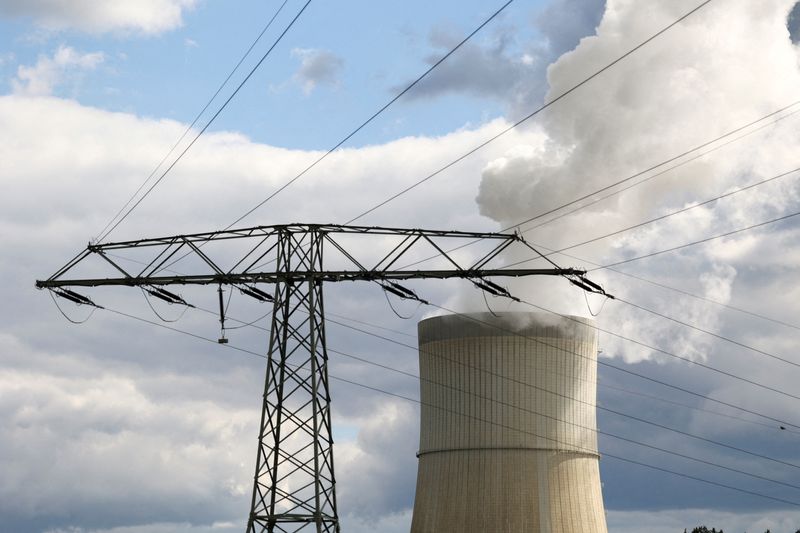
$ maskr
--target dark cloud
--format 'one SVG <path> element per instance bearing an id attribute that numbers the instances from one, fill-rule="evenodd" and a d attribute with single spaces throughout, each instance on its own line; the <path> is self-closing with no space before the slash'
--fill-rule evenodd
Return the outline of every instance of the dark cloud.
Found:
<path id="1" fill-rule="evenodd" d="M 525 113 L 532 103 L 540 101 L 546 89 L 545 74 L 547 65 L 564 53 L 574 48 L 584 36 L 593 35 L 605 9 L 605 0 L 554 0 L 535 18 L 534 25 L 541 35 L 534 39 L 518 43 L 520 29 L 508 24 L 495 29 L 490 38 L 481 42 L 476 38 L 468 42 L 444 62 L 409 93 L 411 99 L 428 98 L 457 93 L 496 100 L 507 106 L 511 120 Z M 462 35 L 439 28 L 433 31 L 429 37 L 430 44 L 436 51 L 424 59 L 428 64 L 433 65 L 462 39 Z M 392 90 L 399 90 L 406 85 L 398 85 Z"/>
<path id="2" fill-rule="evenodd" d="M 787 28 L 789 31 L 790 37 L 793 43 L 796 44 L 800 41 L 800 1 L 796 4 L 795 4 L 789 14 L 787 21 Z"/>
<path id="3" fill-rule="evenodd" d="M 332 52 L 327 50 L 313 49 L 297 49 L 292 50 L 292 55 L 300 59 L 301 64 L 294 76 L 295 80 L 302 86 L 303 90 L 306 94 L 310 94 L 317 86 L 323 85 L 334 86 L 339 83 L 339 75 L 344 66 L 344 60 Z"/>
<path id="4" fill-rule="evenodd" d="M 553 0 L 536 19 L 536 27 L 545 37 L 547 41 L 549 59 L 555 59 L 565 53 L 574 49 L 582 38 L 594 34 L 605 10 L 606 0 Z"/>
<path id="5" fill-rule="evenodd" d="M 508 102 L 517 98 L 518 93 L 533 85 L 538 85 L 537 78 L 539 61 L 534 55 L 518 51 L 509 35 L 515 30 L 509 28 L 500 32 L 490 44 L 467 43 L 438 67 L 409 93 L 409 97 L 413 99 L 434 97 L 450 93 L 464 93 L 474 96 Z M 438 51 L 428 56 L 425 60 L 430 65 L 435 63 L 448 51 L 458 43 L 461 37 L 438 29 L 431 34 L 430 43 Z M 400 90 L 400 85 L 392 90 Z"/>

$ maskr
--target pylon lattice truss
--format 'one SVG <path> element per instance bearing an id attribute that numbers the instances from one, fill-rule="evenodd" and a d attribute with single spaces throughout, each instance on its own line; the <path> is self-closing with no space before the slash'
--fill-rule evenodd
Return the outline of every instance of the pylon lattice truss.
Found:
<path id="1" fill-rule="evenodd" d="M 493 261 L 515 244 L 533 250 L 518 234 L 488 233 L 336 225 L 288 224 L 101 244 L 92 244 L 49 278 L 36 284 L 78 304 L 95 305 L 89 298 L 70 289 L 77 287 L 118 286 L 140 287 L 161 300 L 190 306 L 184 299 L 164 287 L 168 285 L 229 285 L 237 288 L 244 294 L 273 304 L 266 376 L 248 532 L 292 532 L 306 529 L 318 532 L 340 532 L 336 498 L 323 297 L 323 282 L 371 280 L 401 298 L 425 302 L 399 280 L 466 278 L 483 291 L 513 298 L 504 288 L 486 278 L 538 275 L 562 276 L 587 291 L 604 293 L 600 287 L 584 277 L 585 271 L 573 269 L 511 269 L 489 268 Z M 463 264 L 445 251 L 457 245 L 480 240 L 484 245 L 479 259 Z M 440 255 L 444 268 L 419 270 L 401 266 L 433 252 Z M 120 254 L 146 266 L 132 273 Z M 257 284 L 273 284 L 272 294 L 261 290 Z M 179 260 L 182 274 L 169 270 Z M 220 305 L 221 320 L 224 326 L 224 308 Z"/>

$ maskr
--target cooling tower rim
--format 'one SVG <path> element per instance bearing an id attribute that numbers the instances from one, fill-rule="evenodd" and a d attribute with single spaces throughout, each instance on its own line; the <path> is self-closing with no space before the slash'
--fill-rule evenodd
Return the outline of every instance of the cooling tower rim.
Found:
<path id="1" fill-rule="evenodd" d="M 563 316 L 540 312 L 480 312 L 474 313 L 440 315 L 421 320 L 418 324 L 419 344 L 460 338 L 487 337 L 527 336 L 531 337 L 589 341 L 595 337 L 596 333 L 595 321 L 585 317 L 567 315 Z"/>

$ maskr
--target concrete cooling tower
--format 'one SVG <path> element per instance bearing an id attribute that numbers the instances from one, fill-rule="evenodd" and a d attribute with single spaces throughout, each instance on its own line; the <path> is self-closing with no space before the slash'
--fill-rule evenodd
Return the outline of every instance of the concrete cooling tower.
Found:
<path id="1" fill-rule="evenodd" d="M 592 320 L 576 317 L 571 320 L 535 313 L 504 313 L 497 316 L 484 312 L 467 316 L 457 315 L 440 316 L 421 321 L 418 325 L 422 407 L 418 473 L 411 533 L 607 533 L 600 483 L 596 432 L 596 367 L 597 339 Z"/>

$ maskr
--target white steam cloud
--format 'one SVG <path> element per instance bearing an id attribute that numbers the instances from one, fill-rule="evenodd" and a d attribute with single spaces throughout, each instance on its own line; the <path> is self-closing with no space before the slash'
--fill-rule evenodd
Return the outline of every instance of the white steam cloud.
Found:
<path id="1" fill-rule="evenodd" d="M 552 107 L 538 118 L 536 142 L 515 148 L 485 167 L 478 197 L 481 213 L 507 227 L 643 170 L 789 104 L 800 95 L 798 49 L 793 45 L 786 23 L 795 0 L 731 1 L 712 3 Z M 528 241 L 556 250 L 611 232 L 797 167 L 797 120 L 794 116 L 646 183 L 525 234 Z M 780 216 L 798 204 L 797 176 L 789 177 L 617 237 L 571 250 L 569 254 L 601 264 L 645 254 Z M 574 51 L 566 53 L 548 69 L 550 100 L 698 5 L 695 0 L 638 2 L 610 0 L 595 36 L 584 38 Z M 736 294 L 737 270 L 759 259 L 761 234 L 748 233 L 621 268 L 726 303 Z M 604 283 L 610 291 L 712 331 L 720 325 L 719 309 L 694 299 L 663 292 L 655 297 L 650 287 L 618 275 L 600 271 L 590 277 Z M 668 348 L 694 346 L 683 354 L 702 358 L 708 349 L 707 336 L 643 317 L 625 306 L 615 304 L 602 320 L 609 328 Z M 537 281 L 514 287 L 534 302 L 566 312 L 585 314 L 587 309 L 577 289 Z M 606 336 L 607 351 L 635 360 L 649 357 L 647 350 L 619 344 Z M 571 257 L 553 256 L 561 265 L 592 265 Z"/>

